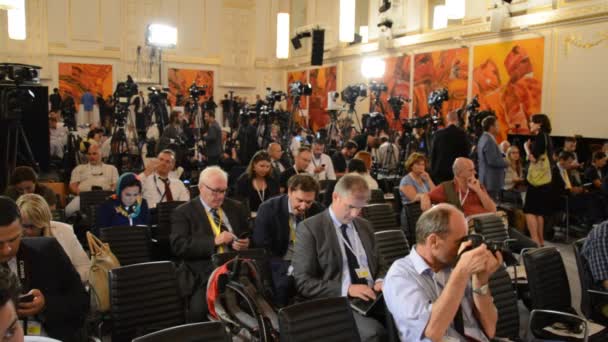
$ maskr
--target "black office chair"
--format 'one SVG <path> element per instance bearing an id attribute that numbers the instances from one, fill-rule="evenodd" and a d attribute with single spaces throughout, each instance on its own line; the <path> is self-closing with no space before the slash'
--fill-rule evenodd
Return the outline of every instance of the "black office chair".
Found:
<path id="1" fill-rule="evenodd" d="M 62 222 L 66 222 L 65 212 L 64 209 L 55 209 L 51 211 L 52 216 L 52 220 L 55 221 Z"/>
<path id="2" fill-rule="evenodd" d="M 100 240 L 109 244 L 113 253 L 117 258 L 122 266 L 148 262 L 152 261 L 151 244 L 148 226 L 113 226 L 111 227 L 104 227 L 100 229 Z"/>
<path id="3" fill-rule="evenodd" d="M 262 248 L 253 248 L 251 249 L 245 250 L 238 252 L 235 251 L 212 255 L 211 259 L 212 263 L 215 268 L 219 267 L 238 256 L 241 258 L 252 259 L 258 268 L 266 290 L 272 290 L 272 272 L 271 270 L 269 256 L 266 250 Z"/>
<path id="4" fill-rule="evenodd" d="M 384 192 L 380 189 L 373 189 L 370 191 L 371 195 L 369 202 L 371 204 L 382 204 L 386 203 L 385 199 L 384 198 Z"/>
<path id="5" fill-rule="evenodd" d="M 205 322 L 199 323 L 187 324 L 169 328 L 143 336 L 134 339 L 133 342 L 164 342 L 168 341 L 181 342 L 231 342 L 232 340 L 231 336 L 226 332 L 226 328 L 222 322 Z"/>
<path id="6" fill-rule="evenodd" d="M 394 202 L 393 207 L 396 214 L 397 222 L 401 225 L 402 229 L 405 229 L 407 223 L 403 220 L 404 214 L 402 216 L 403 210 L 403 206 L 400 191 L 398 186 L 396 186 L 392 188 L 393 198 L 394 196 Z"/>
<path id="7" fill-rule="evenodd" d="M 571 304 L 571 294 L 564 264 L 558 250 L 551 247 L 546 247 L 527 251 L 523 256 L 524 263 L 528 279 L 528 284 L 530 292 L 532 310 L 530 318 L 530 329 L 536 338 L 557 340 L 576 341 L 606 341 L 606 328 L 588 337 L 589 330 L 587 321 L 582 317 L 578 316 Z M 546 330 L 553 329 L 559 330 L 571 336 L 565 337 Z M 582 338 L 573 337 L 572 333 L 584 333 Z"/>
<path id="8" fill-rule="evenodd" d="M 97 190 L 95 191 L 84 191 L 80 193 L 80 211 L 83 215 L 84 223 L 92 227 L 96 223 L 97 207 L 107 200 L 115 192 L 107 190 Z"/>
<path id="9" fill-rule="evenodd" d="M 318 196 L 318 201 L 324 205 L 325 207 L 329 207 L 332 201 L 332 195 L 335 188 L 335 186 L 337 182 L 336 180 L 321 180 L 323 181 L 319 181 L 320 188 L 322 193 L 321 192 Z"/>
<path id="10" fill-rule="evenodd" d="M 161 261 L 124 266 L 111 270 L 109 275 L 111 311 L 110 312 L 112 327 L 111 337 L 113 342 L 130 342 L 133 338 L 164 329 L 180 325 L 185 323 L 185 313 L 183 303 L 179 293 L 179 288 L 173 263 L 166 261 Z"/>
<path id="11" fill-rule="evenodd" d="M 395 261 L 409 254 L 410 248 L 404 233 L 400 230 L 387 230 L 374 233 L 379 253 L 383 257 L 388 267 Z"/>
<path id="12" fill-rule="evenodd" d="M 587 261 L 580 253 L 586 239 L 579 239 L 572 244 L 577 265 L 578 273 L 581 286 L 581 311 L 586 318 L 604 325 L 608 325 L 608 319 L 602 312 L 602 308 L 608 305 L 608 292 L 598 286 L 594 286 L 593 278 Z"/>
<path id="13" fill-rule="evenodd" d="M 473 226 L 476 233 L 484 236 L 485 239 L 489 241 L 499 241 L 501 242 L 509 239 L 508 231 L 502 218 L 501 218 L 496 215 L 489 214 L 491 215 L 485 215 L 473 218 Z"/>
<path id="14" fill-rule="evenodd" d="M 363 207 L 362 212 L 362 217 L 368 220 L 372 223 L 374 231 L 391 230 L 395 229 L 399 229 L 399 225 L 396 221 L 393 209 L 390 204 L 384 203 L 382 204 L 370 204 Z"/>
<path id="15" fill-rule="evenodd" d="M 169 243 L 169 238 L 171 231 L 171 217 L 174 210 L 179 206 L 185 203 L 185 201 L 173 201 L 169 202 L 164 202 L 158 203 L 156 207 L 158 223 L 155 230 L 152 231 L 151 237 L 156 240 L 155 253 L 155 259 L 160 260 L 171 260 L 172 255 Z"/>
<path id="16" fill-rule="evenodd" d="M 360 339 L 351 308 L 348 299 L 344 297 L 338 297 L 334 298 L 326 298 L 308 301 L 296 304 L 284 308 L 279 311 L 280 342 L 300 342 L 319 341 L 352 342 L 360 341 Z"/>
<path id="17" fill-rule="evenodd" d="M 489 283 L 494 302 L 498 312 L 498 318 L 495 336 L 503 338 L 507 338 L 513 341 L 520 341 L 519 330 L 520 324 L 519 317 L 517 292 L 513 286 L 511 279 L 505 268 L 502 265 L 491 277 Z"/>
<path id="18" fill-rule="evenodd" d="M 407 223 L 405 232 L 411 247 L 416 243 L 416 224 L 419 218 L 422 214 L 422 210 L 419 202 L 411 202 L 404 205 L 405 213 L 405 219 Z"/>

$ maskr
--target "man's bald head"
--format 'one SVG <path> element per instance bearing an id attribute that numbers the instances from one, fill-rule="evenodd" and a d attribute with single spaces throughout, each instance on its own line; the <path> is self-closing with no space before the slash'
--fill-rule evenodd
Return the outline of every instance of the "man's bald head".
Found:
<path id="1" fill-rule="evenodd" d="M 446 121 L 447 125 L 454 124 L 454 125 L 458 125 L 458 114 L 457 110 L 453 110 L 446 115 Z"/>
<path id="2" fill-rule="evenodd" d="M 452 167 L 454 176 L 458 178 L 468 178 L 475 175 L 475 166 L 472 160 L 462 157 L 458 157 L 454 162 Z"/>
<path id="3" fill-rule="evenodd" d="M 273 160 L 277 160 L 280 159 L 283 151 L 281 145 L 277 143 L 270 143 L 267 148 L 267 151 Z"/>

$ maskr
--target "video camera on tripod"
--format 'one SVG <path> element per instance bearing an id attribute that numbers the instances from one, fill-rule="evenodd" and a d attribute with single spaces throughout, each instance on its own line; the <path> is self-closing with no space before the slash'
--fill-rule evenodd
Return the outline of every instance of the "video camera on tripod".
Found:
<path id="1" fill-rule="evenodd" d="M 308 96 L 312 95 L 312 87 L 310 83 L 303 83 L 300 81 L 295 81 L 297 82 L 290 83 L 289 86 L 289 92 L 292 97 Z"/>
<path id="2" fill-rule="evenodd" d="M 190 98 L 196 100 L 194 101 L 198 102 L 199 97 L 202 96 L 206 95 L 206 90 L 208 87 L 207 85 L 199 86 L 194 81 L 189 88 L 188 90 Z"/>
<path id="3" fill-rule="evenodd" d="M 429 106 L 435 110 L 435 112 L 441 112 L 442 104 L 443 106 L 444 101 L 448 100 L 449 98 L 448 90 L 446 88 L 442 88 L 433 91 L 429 94 L 428 98 L 428 102 Z"/>
<path id="4" fill-rule="evenodd" d="M 463 125 L 466 121 L 467 132 L 471 139 L 475 144 L 483 132 L 482 123 L 483 119 L 489 116 L 495 116 L 494 112 L 490 110 L 486 110 L 479 112 L 478 110 L 480 106 L 477 94 L 471 101 L 470 103 L 466 105 L 465 110 L 461 112 L 461 115 L 459 115 L 459 120 Z M 468 112 L 468 119 L 465 120 L 465 112 Z"/>
<path id="5" fill-rule="evenodd" d="M 399 120 L 400 119 L 400 115 L 403 105 L 412 101 L 411 99 L 407 98 L 403 97 L 405 96 L 397 95 L 399 96 L 393 96 L 389 97 L 388 101 L 387 101 L 391 108 L 393 112 L 395 120 Z"/>
<path id="6" fill-rule="evenodd" d="M 129 111 L 128 106 L 129 106 L 131 97 L 137 95 L 138 91 L 138 87 L 130 75 L 127 75 L 127 80 L 124 82 L 118 82 L 113 96 L 115 100 L 114 115 L 115 126 L 119 127 L 123 127 L 126 123 Z"/>
<path id="7" fill-rule="evenodd" d="M 360 84 L 350 85 L 343 89 L 340 95 L 343 101 L 350 105 L 354 107 L 354 105 L 359 97 L 363 98 L 367 97 L 367 85 L 362 83 Z"/>

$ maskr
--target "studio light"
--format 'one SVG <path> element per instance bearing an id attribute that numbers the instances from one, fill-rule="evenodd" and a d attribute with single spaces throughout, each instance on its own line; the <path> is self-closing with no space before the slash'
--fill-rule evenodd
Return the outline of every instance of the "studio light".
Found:
<path id="1" fill-rule="evenodd" d="M 385 61 L 383 59 L 376 57 L 372 57 L 366 58 L 362 61 L 361 67 L 361 71 L 363 76 L 368 79 L 372 79 L 379 78 L 384 76 L 386 65 Z"/>
<path id="2" fill-rule="evenodd" d="M 302 47 L 301 40 L 302 38 L 311 37 L 311 32 L 307 31 L 309 32 L 297 33 L 291 40 L 293 46 L 296 50 L 301 48 Z"/>
<path id="3" fill-rule="evenodd" d="M 7 8 L 8 34 L 9 38 L 15 40 L 26 40 L 26 22 L 25 5 L 24 0 L 15 0 L 13 1 L 4 1 L 2 8 Z"/>
<path id="4" fill-rule="evenodd" d="M 352 42 L 355 32 L 355 6 L 356 0 L 340 0 L 339 19 L 339 38 L 340 42 Z"/>
<path id="5" fill-rule="evenodd" d="M 160 24 L 151 24 L 147 26 L 146 37 L 146 44 L 151 46 L 163 48 L 175 48 L 177 43 L 177 28 L 166 25 Z"/>
<path id="6" fill-rule="evenodd" d="M 380 7 L 379 8 L 379 12 L 381 13 L 385 12 L 391 8 L 391 4 L 390 0 L 382 0 L 382 3 Z"/>
<path id="7" fill-rule="evenodd" d="M 0 10 L 10 10 L 14 9 L 23 8 L 23 0 L 0 0 Z"/>
<path id="8" fill-rule="evenodd" d="M 437 5 L 439 6 L 435 6 L 434 10 L 433 23 L 433 29 L 442 29 L 447 27 L 448 22 L 446 6 L 442 5 Z"/>
<path id="9" fill-rule="evenodd" d="M 287 59 L 289 52 L 289 13 L 277 13 L 277 26 L 276 57 L 279 59 Z"/>
<path id="10" fill-rule="evenodd" d="M 447 18 L 450 19 L 463 19 L 465 16 L 465 6 L 466 8 L 465 0 L 446 0 L 445 5 L 447 12 Z"/>

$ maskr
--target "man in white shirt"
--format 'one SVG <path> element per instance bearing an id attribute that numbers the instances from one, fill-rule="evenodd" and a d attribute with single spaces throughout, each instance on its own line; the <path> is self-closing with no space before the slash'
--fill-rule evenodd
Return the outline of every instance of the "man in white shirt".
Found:
<path id="1" fill-rule="evenodd" d="M 325 142 L 321 140 L 316 140 L 313 142 L 312 149 L 313 154 L 311 161 L 306 170 L 306 171 L 314 176 L 318 181 L 325 180 L 335 180 L 336 176 L 334 170 L 332 159 L 328 155 L 324 153 L 325 146 Z"/>
<path id="2" fill-rule="evenodd" d="M 399 148 L 397 144 L 393 143 L 389 137 L 385 136 L 380 138 L 381 144 L 377 151 L 377 160 L 379 164 L 381 169 L 385 169 L 389 172 L 396 172 L 399 164 Z"/>
<path id="3" fill-rule="evenodd" d="M 95 187 L 99 187 L 104 190 L 114 191 L 118 180 L 118 170 L 112 165 L 106 164 L 101 161 L 100 146 L 91 142 L 87 150 L 88 163 L 79 165 L 72 170 L 69 188 L 70 192 L 77 195 L 65 208 L 65 212 L 68 217 L 80 210 L 80 202 L 79 193 L 85 191 L 90 191 Z"/>
<path id="4" fill-rule="evenodd" d="M 62 125 L 58 125 L 57 117 L 55 113 L 51 113 L 49 116 L 49 124 L 50 146 L 50 155 L 60 158 L 63 158 L 64 152 L 64 147 L 66 146 L 67 142 L 68 131 L 66 127 Z"/>
<path id="5" fill-rule="evenodd" d="M 175 153 L 171 150 L 166 149 L 159 153 L 157 159 L 149 159 L 146 169 L 139 175 L 142 183 L 142 196 L 147 202 L 149 208 L 155 208 L 158 203 L 176 201 L 190 201 L 190 195 L 188 190 L 182 182 L 177 178 L 172 177 L 170 173 L 173 169 L 175 165 Z"/>

